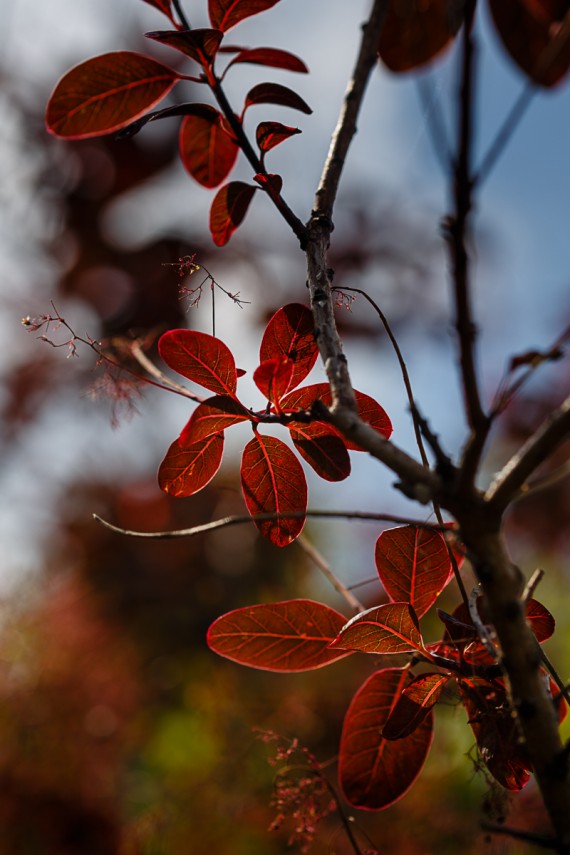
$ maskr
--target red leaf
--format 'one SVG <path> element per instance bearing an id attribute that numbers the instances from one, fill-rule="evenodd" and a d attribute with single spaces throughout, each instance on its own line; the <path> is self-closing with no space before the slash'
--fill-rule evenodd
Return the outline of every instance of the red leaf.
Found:
<path id="1" fill-rule="evenodd" d="M 210 335 L 196 331 L 179 329 L 166 332 L 159 340 L 158 347 L 160 356 L 169 367 L 183 376 L 219 395 L 227 395 L 234 396 L 237 386 L 237 375 L 234 358 L 228 347 L 218 339 Z"/>
<path id="2" fill-rule="evenodd" d="M 266 398 L 274 404 L 278 404 L 281 398 L 290 386 L 291 380 L 295 366 L 292 360 L 285 356 L 281 356 L 262 362 L 254 373 L 253 378 L 258 388 Z"/>
<path id="3" fill-rule="evenodd" d="M 308 69 L 301 59 L 287 51 L 271 48 L 239 49 L 239 53 L 231 61 L 228 65 L 228 69 L 233 64 L 244 63 L 255 64 L 287 70 L 299 73 L 308 73 Z"/>
<path id="4" fill-rule="evenodd" d="M 552 615 L 541 603 L 531 597 L 526 604 L 526 618 L 538 642 L 542 643 L 553 635 L 555 628 L 555 621 Z"/>
<path id="5" fill-rule="evenodd" d="M 391 600 L 397 602 L 411 602 L 419 618 L 424 616 L 448 582 L 451 564 L 445 540 L 441 534 L 414 526 L 403 526 L 384 531 L 377 540 L 375 550 L 375 561 L 380 579 Z"/>
<path id="6" fill-rule="evenodd" d="M 437 702 L 445 686 L 450 679 L 449 675 L 434 672 L 423 674 L 415 678 L 402 692 L 399 699 L 391 712 L 382 732 L 385 739 L 398 740 L 407 737 L 418 728 Z"/>
<path id="7" fill-rule="evenodd" d="M 256 141 L 261 152 L 266 152 L 272 149 L 287 139 L 294 135 L 301 133 L 301 130 L 297 128 L 286 126 L 278 122 L 263 122 L 258 125 L 256 132 Z"/>
<path id="8" fill-rule="evenodd" d="M 216 396 L 206 400 L 197 407 L 192 416 L 180 435 L 181 443 L 194 443 L 220 432 L 233 425 L 251 419 L 251 414 L 237 401 L 233 398 L 228 396 Z"/>
<path id="9" fill-rule="evenodd" d="M 402 72 L 415 69 L 431 61 L 451 42 L 462 22 L 463 3 L 449 0 L 424 0 L 420 3 L 415 0 L 399 0 L 389 3 L 378 44 L 378 53 L 389 69 L 396 72 Z"/>
<path id="10" fill-rule="evenodd" d="M 220 30 L 212 29 L 194 29 L 192 30 L 156 31 L 145 33 L 146 37 L 160 42 L 180 51 L 197 62 L 204 68 L 210 68 L 223 38 L 223 34 Z"/>
<path id="11" fill-rule="evenodd" d="M 179 78 L 177 72 L 141 54 L 123 51 L 108 53 L 88 60 L 70 70 L 58 82 L 49 100 L 46 115 L 47 129 L 56 136 L 72 139 L 79 139 L 97 136 L 117 131 L 141 116 L 163 98 L 172 88 Z"/>
<path id="12" fill-rule="evenodd" d="M 221 114 L 211 106 L 203 104 L 193 105 L 197 113 L 185 117 L 181 125 L 179 140 L 180 156 L 187 171 L 203 186 L 213 188 L 222 182 L 231 171 L 237 158 L 239 147 L 223 127 Z"/>
<path id="13" fill-rule="evenodd" d="M 262 83 L 253 87 L 248 93 L 245 100 L 243 112 L 250 106 L 269 103 L 289 107 L 300 111 L 308 115 L 312 114 L 312 110 L 308 105 L 296 92 L 285 86 L 275 83 Z"/>
<path id="14" fill-rule="evenodd" d="M 328 645 L 346 619 L 330 607 L 308 600 L 300 599 L 276 603 L 256 605 L 238 609 L 221 616 L 210 626 L 207 637 L 208 646 L 219 655 L 253 668 L 285 672 L 299 672 L 321 667 L 349 654 L 329 650 Z"/>
<path id="15" fill-rule="evenodd" d="M 259 173 L 254 176 L 254 180 L 264 189 L 266 189 L 269 194 L 278 196 L 281 192 L 283 181 L 282 177 L 277 174 Z"/>
<path id="16" fill-rule="evenodd" d="M 274 6 L 280 0 L 209 0 L 208 5 L 209 15 L 212 26 L 225 32 L 235 26 L 245 18 L 258 14 Z"/>
<path id="17" fill-rule="evenodd" d="M 498 681 L 489 681 L 476 677 L 462 679 L 459 683 L 459 691 L 475 736 L 480 754 L 491 773 L 501 785 L 510 790 L 517 791 L 523 788 L 530 776 L 528 760 L 520 743 L 517 724 L 508 701 L 504 687 Z"/>
<path id="18" fill-rule="evenodd" d="M 345 625 L 335 640 L 331 643 L 331 647 L 344 649 L 357 650 L 368 653 L 395 654 L 413 653 L 418 651 L 425 655 L 426 653 L 419 627 L 417 616 L 409 603 L 394 603 L 374 607 L 356 616 Z"/>
<path id="19" fill-rule="evenodd" d="M 325 405 L 330 407 L 332 403 L 332 398 L 329 386 L 325 383 L 320 383 L 307 386 L 290 392 L 281 402 L 282 409 L 291 412 L 298 410 L 310 410 L 316 400 L 321 400 Z M 366 394 L 355 391 L 360 417 L 381 434 L 384 438 L 388 439 L 392 431 L 391 421 L 385 411 L 376 401 Z M 342 436 L 344 444 L 348 450 L 362 451 L 361 447 Z"/>
<path id="20" fill-rule="evenodd" d="M 180 439 L 175 440 L 170 447 L 159 469 L 158 480 L 160 488 L 165 492 L 174 497 L 187 497 L 196 493 L 209 483 L 219 469 L 223 452 L 224 440 L 223 435 L 219 434 L 189 445 L 182 443 Z"/>
<path id="21" fill-rule="evenodd" d="M 302 304 L 294 303 L 282 307 L 272 316 L 267 325 L 263 335 L 260 347 L 260 362 L 264 362 L 279 356 L 289 357 L 294 363 L 294 369 L 288 389 L 294 388 L 307 376 L 317 360 L 318 354 L 318 347 L 315 340 L 313 315 L 310 310 Z"/>
<path id="22" fill-rule="evenodd" d="M 568 29 L 562 26 L 569 7 L 565 0 L 507 0 L 489 0 L 489 6 L 496 28 L 506 50 L 518 66 L 533 82 L 546 87 L 554 86 L 562 80 L 570 68 L 570 55 Z"/>
<path id="23" fill-rule="evenodd" d="M 210 211 L 210 229 L 214 243 L 218 246 L 223 246 L 227 243 L 244 218 L 252 198 L 257 188 L 242 182 L 235 181 L 225 185 L 218 191 L 213 201 Z"/>
<path id="24" fill-rule="evenodd" d="M 176 25 L 171 6 L 171 0 L 143 0 L 147 3 L 163 13 L 169 18 L 174 25 Z"/>
<path id="25" fill-rule="evenodd" d="M 241 476 L 242 488 L 247 508 L 252 517 L 261 513 L 286 513 L 291 511 L 305 514 L 307 507 L 307 485 L 301 465 L 291 450 L 280 440 L 274 437 L 256 434 L 244 449 L 241 467 Z M 278 547 L 285 546 L 297 538 L 302 530 L 305 522 L 305 516 L 298 518 L 259 521 L 253 520 L 260 533 Z"/>
<path id="26" fill-rule="evenodd" d="M 375 673 L 366 681 L 355 695 L 345 716 L 341 740 L 339 763 L 339 779 L 342 790 L 348 802 L 356 807 L 369 810 L 384 809 L 402 797 L 415 781 L 423 766 L 433 739 L 433 713 L 429 713 L 416 731 L 406 738 L 396 741 L 389 741 L 381 733 L 402 691 L 409 681 L 409 672 L 398 669 L 387 669 Z"/>
<path id="27" fill-rule="evenodd" d="M 321 423 L 314 423 L 304 424 L 298 423 L 294 428 L 290 428 L 291 437 L 298 451 L 320 477 L 331 482 L 335 482 L 343 480 L 350 474 L 351 468 L 350 458 L 345 445 L 334 429 Z"/>

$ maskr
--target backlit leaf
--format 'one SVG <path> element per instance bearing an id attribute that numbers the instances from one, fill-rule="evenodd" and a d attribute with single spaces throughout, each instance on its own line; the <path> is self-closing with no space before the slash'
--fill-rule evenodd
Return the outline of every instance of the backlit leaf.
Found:
<path id="1" fill-rule="evenodd" d="M 144 0 L 144 1 L 158 10 L 162 12 L 170 19 L 173 24 L 176 24 L 175 18 L 174 18 L 172 10 L 172 5 L 171 0 Z"/>
<path id="2" fill-rule="evenodd" d="M 266 152 L 272 149 L 287 139 L 294 135 L 301 133 L 300 129 L 293 127 L 286 126 L 278 122 L 271 122 L 267 121 L 259 124 L 256 131 L 256 141 L 261 152 Z"/>
<path id="3" fill-rule="evenodd" d="M 537 600 L 531 598 L 527 601 L 525 612 L 526 618 L 537 640 L 542 643 L 553 635 L 555 628 L 555 620 L 551 613 Z"/>
<path id="4" fill-rule="evenodd" d="M 217 192 L 210 209 L 210 216 L 209 225 L 214 243 L 218 246 L 222 246 L 226 244 L 244 219 L 256 188 L 246 183 L 235 181 L 225 185 Z"/>
<path id="5" fill-rule="evenodd" d="M 228 66 L 241 63 L 255 64 L 287 70 L 299 73 L 308 73 L 308 69 L 301 59 L 285 50 L 261 47 L 263 48 L 245 49 L 238 49 L 239 53 L 232 59 Z"/>
<path id="6" fill-rule="evenodd" d="M 402 526 L 384 531 L 377 540 L 375 548 L 375 561 L 380 579 L 391 600 L 398 602 L 411 602 L 419 618 L 423 616 L 435 601 L 449 580 L 451 563 L 445 540 L 439 532 L 434 532 L 414 526 Z"/>
<path id="7" fill-rule="evenodd" d="M 291 450 L 280 440 L 274 437 L 256 434 L 244 449 L 241 467 L 241 484 L 247 508 L 252 517 L 261 513 L 285 513 L 293 511 L 305 514 L 307 507 L 307 484 L 301 465 Z M 282 519 L 254 522 L 261 534 L 277 546 L 286 546 L 298 537 L 302 530 L 305 522 L 305 516 L 298 518 Z"/>
<path id="8" fill-rule="evenodd" d="M 292 389 L 305 379 L 317 360 L 319 350 L 314 337 L 314 323 L 312 313 L 305 305 L 294 303 L 280 308 L 270 319 L 265 329 L 260 346 L 260 362 L 262 363 L 276 357 L 284 356 L 292 360 L 294 364 L 294 369 L 288 389 Z"/>
<path id="9" fill-rule="evenodd" d="M 423 674 L 414 678 L 410 684 L 403 690 L 383 729 L 383 737 L 392 740 L 398 740 L 410 735 L 418 728 L 437 702 L 450 677 L 445 674 L 435 672 Z"/>
<path id="10" fill-rule="evenodd" d="M 419 627 L 417 616 L 409 603 L 393 603 L 374 607 L 352 618 L 343 628 L 336 639 L 331 643 L 331 647 L 377 654 L 401 654 L 417 652 L 426 653 Z"/>
<path id="11" fill-rule="evenodd" d="M 209 647 L 220 655 L 250 667 L 274 671 L 291 672 L 305 671 L 321 667 L 349 654 L 328 649 L 328 645 L 346 619 L 341 614 L 326 606 L 309 600 L 300 599 L 276 603 L 255 605 L 235 610 L 218 618 L 209 628 L 207 639 Z"/>
<path id="12" fill-rule="evenodd" d="M 517 723 L 509 704 L 505 689 L 498 681 L 488 681 L 481 678 L 462 678 L 459 684 L 459 691 L 477 742 L 479 752 L 488 769 L 500 784 L 509 790 L 518 791 L 526 784 L 530 776 L 529 762 L 520 741 Z"/>
<path id="13" fill-rule="evenodd" d="M 399 0 L 389 3 L 378 44 L 378 54 L 389 69 L 396 72 L 402 72 L 418 68 L 434 59 L 452 40 L 462 22 L 463 0 L 424 0 L 420 3 L 415 0 Z"/>
<path id="14" fill-rule="evenodd" d="M 489 0 L 489 6 L 495 26 L 506 50 L 518 66 L 533 82 L 546 87 L 554 86 L 562 80 L 570 68 L 570 32 L 568 27 L 564 28 L 562 23 L 568 11 L 568 0 Z"/>
<path id="15" fill-rule="evenodd" d="M 279 195 L 281 192 L 283 181 L 282 177 L 277 174 L 259 173 L 254 176 L 254 180 L 271 195 Z"/>
<path id="16" fill-rule="evenodd" d="M 353 806 L 369 810 L 381 810 L 394 803 L 406 793 L 418 776 L 425 762 L 433 737 L 433 712 L 429 713 L 417 729 L 410 735 L 398 741 L 387 740 L 382 732 L 390 714 L 410 678 L 407 670 L 387 669 L 375 673 L 366 681 L 355 695 L 345 716 L 341 740 L 339 763 L 339 779 L 341 788 L 347 801 Z"/>
<path id="17" fill-rule="evenodd" d="M 278 404 L 281 398 L 290 386 L 291 380 L 295 366 L 292 360 L 285 356 L 281 356 L 262 362 L 255 371 L 253 377 L 254 381 L 259 389 L 268 401 Z"/>
<path id="18" fill-rule="evenodd" d="M 174 440 L 159 468 L 158 479 L 160 488 L 165 492 L 174 497 L 187 497 L 196 493 L 209 483 L 219 469 L 223 453 L 224 439 L 222 435 L 215 435 L 191 444 L 183 444 L 180 439 Z"/>
<path id="19" fill-rule="evenodd" d="M 244 112 L 250 106 L 269 103 L 289 107 L 300 111 L 308 115 L 312 113 L 311 109 L 308 105 L 296 92 L 285 86 L 275 83 L 262 83 L 253 87 L 247 94 L 244 105 Z"/>
<path id="20" fill-rule="evenodd" d="M 191 30 L 157 31 L 145 33 L 146 37 L 160 42 L 180 51 L 197 62 L 204 68 L 210 68 L 223 38 L 223 33 L 216 29 L 195 29 Z"/>
<path id="21" fill-rule="evenodd" d="M 239 147 L 223 127 L 221 114 L 213 107 L 203 104 L 195 104 L 196 114 L 185 117 L 180 127 L 179 145 L 181 159 L 186 169 L 202 186 L 213 188 L 222 182 L 231 171 L 237 158 Z"/>
<path id="22" fill-rule="evenodd" d="M 228 347 L 216 337 L 193 330 L 180 329 L 167 331 L 159 340 L 158 347 L 160 356 L 169 367 L 185 377 L 217 394 L 234 396 L 237 386 L 237 375 L 234 358 Z"/>
<path id="23" fill-rule="evenodd" d="M 179 79 L 177 72 L 148 57 L 134 52 L 120 51 L 105 54 L 91 59 L 78 65 L 65 74 L 57 84 L 49 100 L 46 115 L 47 129 L 56 136 L 72 139 L 79 139 L 97 136 L 117 131 L 141 116 L 163 98 L 172 88 Z"/>
<path id="24" fill-rule="evenodd" d="M 208 5 L 209 15 L 212 26 L 225 32 L 236 25 L 244 19 L 262 12 L 274 6 L 280 0 L 209 0 Z"/>
<path id="25" fill-rule="evenodd" d="M 332 403 L 332 398 L 329 386 L 325 383 L 319 383 L 296 389 L 288 394 L 281 402 L 282 408 L 290 412 L 297 410 L 310 410 L 316 400 L 322 401 L 326 406 L 330 407 Z M 392 424 L 384 409 L 371 397 L 363 393 L 356 391 L 355 392 L 360 417 L 381 434 L 384 438 L 388 439 L 392 432 Z M 350 441 L 347 437 L 342 437 L 344 444 L 348 450 L 362 451 L 361 447 Z"/>
<path id="26" fill-rule="evenodd" d="M 180 435 L 181 443 L 194 443 L 209 436 L 220 432 L 233 425 L 250 419 L 251 415 L 246 408 L 233 398 L 228 396 L 216 396 L 206 400 L 197 407 L 192 416 Z"/>
<path id="27" fill-rule="evenodd" d="M 344 442 L 333 429 L 321 423 L 297 423 L 294 428 L 290 428 L 291 438 L 300 454 L 309 464 L 319 476 L 328 481 L 335 482 L 343 480 L 350 474 L 351 468 L 350 458 Z"/>

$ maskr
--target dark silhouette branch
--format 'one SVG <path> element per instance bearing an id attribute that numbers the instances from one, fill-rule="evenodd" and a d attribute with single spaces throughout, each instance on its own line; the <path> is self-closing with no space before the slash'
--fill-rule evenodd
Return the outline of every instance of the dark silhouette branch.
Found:
<path id="1" fill-rule="evenodd" d="M 510 503 L 518 497 L 527 480 L 533 473 L 554 451 L 560 444 L 570 437 L 570 395 L 556 411 L 552 413 L 516 454 L 509 461 L 497 476 L 487 492 L 486 498 L 490 505 L 498 512 L 504 511 Z"/>

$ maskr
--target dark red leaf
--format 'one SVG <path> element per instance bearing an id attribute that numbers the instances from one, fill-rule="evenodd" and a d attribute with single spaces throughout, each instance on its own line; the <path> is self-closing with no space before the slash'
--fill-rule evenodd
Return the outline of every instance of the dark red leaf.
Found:
<path id="1" fill-rule="evenodd" d="M 213 188 L 222 182 L 231 171 L 237 158 L 239 148 L 234 140 L 223 127 L 221 114 L 210 105 L 198 104 L 193 106 L 197 113 L 185 117 L 181 125 L 179 140 L 180 156 L 187 171 L 203 186 Z"/>
<path id="2" fill-rule="evenodd" d="M 439 532 L 434 532 L 414 526 L 402 526 L 384 531 L 376 541 L 375 552 L 375 562 L 381 582 L 392 601 L 399 602 L 411 602 L 419 618 L 424 616 L 448 582 L 451 563 L 445 540 Z"/>
<path id="3" fill-rule="evenodd" d="M 117 131 L 137 119 L 162 99 L 172 88 L 179 79 L 178 73 L 148 57 L 134 52 L 121 51 L 104 54 L 86 61 L 67 72 L 57 84 L 49 100 L 46 115 L 47 129 L 56 136 L 72 139 L 79 139 L 97 136 Z"/>
<path id="4" fill-rule="evenodd" d="M 180 435 L 181 443 L 193 443 L 220 432 L 233 425 L 251 419 L 251 415 L 246 408 L 233 398 L 228 396 L 216 396 L 206 400 L 197 407 L 192 416 Z"/>
<path id="5" fill-rule="evenodd" d="M 282 513 L 292 512 L 305 513 L 307 508 L 307 484 L 301 465 L 291 450 L 280 440 L 274 437 L 256 434 L 244 449 L 241 467 L 241 480 L 243 493 L 248 511 L 252 516 L 262 513 Z M 305 522 L 305 516 L 298 518 L 282 519 L 263 521 L 254 521 L 261 534 L 277 546 L 286 546 L 298 537 L 302 530 Z"/>
<path id="6" fill-rule="evenodd" d="M 523 788 L 530 776 L 529 763 L 519 739 L 518 726 L 508 701 L 505 689 L 498 681 L 488 681 L 475 677 L 462 679 L 459 683 L 459 691 L 478 745 L 479 753 L 491 773 L 501 785 L 510 790 L 517 791 Z"/>
<path id="7" fill-rule="evenodd" d="M 397 741 L 389 741 L 383 735 L 382 731 L 401 693 L 410 680 L 407 670 L 387 669 L 375 673 L 366 681 L 355 695 L 345 716 L 340 746 L 339 769 L 340 786 L 348 802 L 358 808 L 369 810 L 381 810 L 394 803 L 406 793 L 418 776 L 425 762 L 433 737 L 433 712 L 429 713 L 419 727 L 409 736 Z"/>
<path id="8" fill-rule="evenodd" d="M 224 246 L 241 223 L 245 216 L 252 198 L 257 188 L 245 183 L 235 181 L 223 186 L 217 193 L 213 201 L 210 211 L 210 218 L 209 225 L 214 243 L 218 246 Z"/>
<path id="9" fill-rule="evenodd" d="M 298 423 L 294 428 L 290 428 L 291 437 L 298 451 L 320 477 L 331 482 L 335 482 L 343 480 L 350 474 L 351 468 L 350 458 L 345 445 L 334 429 L 321 423 L 312 423 L 306 424 Z"/>
<path id="10" fill-rule="evenodd" d="M 378 654 L 401 654 L 417 652 L 426 653 L 419 627 L 417 616 L 409 603 L 393 603 L 374 607 L 356 616 L 345 625 L 335 640 L 331 643 L 331 647 Z"/>
<path id="11" fill-rule="evenodd" d="M 283 181 L 282 177 L 277 174 L 258 173 L 254 176 L 254 180 L 271 195 L 279 195 L 281 192 Z"/>
<path id="12" fill-rule="evenodd" d="M 253 668 L 285 672 L 299 672 L 321 667 L 349 654 L 328 649 L 328 645 L 346 619 L 341 614 L 326 606 L 309 600 L 300 599 L 276 603 L 255 605 L 235 610 L 220 617 L 210 626 L 207 637 L 208 646 L 219 655 Z"/>
<path id="13" fill-rule="evenodd" d="M 301 133 L 301 130 L 297 128 L 286 126 L 278 122 L 268 122 L 259 123 L 256 132 L 256 141 L 261 152 L 267 152 L 292 136 Z"/>
<path id="14" fill-rule="evenodd" d="M 546 87 L 554 86 L 564 78 L 570 68 L 570 42 L 567 28 L 562 25 L 568 10 L 567 0 L 489 0 L 489 5 L 495 26 L 506 50 L 518 66 L 533 82 Z"/>
<path id="15" fill-rule="evenodd" d="M 385 739 L 398 740 L 408 736 L 418 728 L 437 702 L 450 677 L 445 674 L 436 672 L 423 674 L 417 677 L 403 690 L 382 731 Z"/>
<path id="16" fill-rule="evenodd" d="M 258 388 L 266 398 L 266 399 L 277 405 L 281 398 L 290 386 L 291 380 L 295 366 L 292 360 L 285 356 L 280 356 L 261 363 L 254 373 L 253 378 Z"/>
<path id="17" fill-rule="evenodd" d="M 158 480 L 160 488 L 165 492 L 174 497 L 185 497 L 190 496 L 201 490 L 214 476 L 218 470 L 221 462 L 224 443 L 224 437 L 219 434 L 189 445 L 183 443 L 178 439 L 171 445 L 159 469 Z"/>
<path id="18" fill-rule="evenodd" d="M 462 22 L 463 2 L 459 0 L 424 0 L 420 3 L 415 0 L 400 0 L 388 4 L 387 13 L 381 31 L 378 47 L 379 56 L 391 71 L 402 72 L 418 68 L 434 59 L 452 40 Z"/>
<path id="19" fill-rule="evenodd" d="M 287 357 L 294 362 L 294 371 L 288 388 L 292 389 L 305 379 L 316 362 L 318 355 L 318 347 L 315 340 L 313 315 L 310 310 L 302 304 L 295 303 L 286 305 L 278 310 L 269 321 L 264 332 L 260 347 L 260 363 L 281 356 Z"/>
<path id="20" fill-rule="evenodd" d="M 145 33 L 146 37 L 160 42 L 180 51 L 197 62 L 204 68 L 210 68 L 223 38 L 223 34 L 220 30 L 212 29 L 194 29 L 192 30 L 156 31 Z"/>
<path id="21" fill-rule="evenodd" d="M 272 48 L 238 49 L 239 53 L 231 61 L 228 66 L 240 63 L 244 63 L 255 64 L 287 70 L 299 73 L 308 73 L 308 69 L 301 59 L 287 51 Z"/>
<path id="22" fill-rule="evenodd" d="M 326 406 L 330 407 L 332 403 L 332 398 L 329 386 L 325 383 L 319 383 L 297 389 L 289 393 L 281 402 L 282 409 L 291 412 L 298 410 L 310 410 L 316 400 L 322 401 Z M 388 439 L 392 431 L 392 423 L 384 410 L 376 401 L 366 394 L 355 391 L 360 417 L 381 434 L 384 438 Z M 362 451 L 361 447 L 342 436 L 344 444 L 348 450 Z"/>
<path id="23" fill-rule="evenodd" d="M 173 16 L 171 0 L 143 0 L 147 3 L 163 13 L 169 18 L 174 25 L 177 25 L 174 16 Z"/>
<path id="24" fill-rule="evenodd" d="M 296 92 L 285 86 L 275 83 L 262 83 L 253 87 L 248 93 L 245 100 L 243 112 L 249 107 L 254 105 L 270 103 L 289 107 L 300 111 L 308 115 L 312 113 L 311 109 L 308 105 Z"/>
<path id="25" fill-rule="evenodd" d="M 445 624 L 445 630 L 443 642 L 451 644 L 455 650 L 462 651 L 466 645 L 477 639 L 478 635 L 476 630 L 467 611 L 462 603 L 455 611 L 452 616 L 437 608 L 437 613 L 440 619 Z"/>
<path id="26" fill-rule="evenodd" d="M 531 597 L 526 604 L 526 618 L 537 640 L 542 643 L 553 635 L 555 628 L 555 621 L 552 615 L 541 603 Z"/>
<path id="27" fill-rule="evenodd" d="M 228 347 L 216 337 L 201 332 L 181 329 L 167 331 L 159 340 L 158 347 L 160 356 L 169 367 L 185 377 L 217 394 L 234 396 L 237 386 L 237 375 L 234 358 Z"/>
<path id="28" fill-rule="evenodd" d="M 245 18 L 258 14 L 274 6 L 280 0 L 208 0 L 209 17 L 213 27 L 217 28 L 225 32 L 235 26 Z"/>

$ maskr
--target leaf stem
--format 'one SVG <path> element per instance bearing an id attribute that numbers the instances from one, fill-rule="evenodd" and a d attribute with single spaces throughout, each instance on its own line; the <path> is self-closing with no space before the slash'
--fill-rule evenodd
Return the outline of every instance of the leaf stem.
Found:
<path id="1" fill-rule="evenodd" d="M 351 608 L 356 615 L 365 610 L 364 606 L 338 578 L 333 571 L 323 556 L 309 540 L 305 534 L 302 534 L 298 537 L 296 542 L 302 550 L 316 565 L 338 593 L 343 597 L 350 608 Z"/>

